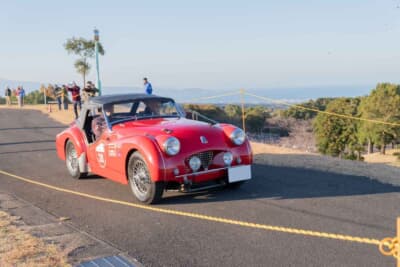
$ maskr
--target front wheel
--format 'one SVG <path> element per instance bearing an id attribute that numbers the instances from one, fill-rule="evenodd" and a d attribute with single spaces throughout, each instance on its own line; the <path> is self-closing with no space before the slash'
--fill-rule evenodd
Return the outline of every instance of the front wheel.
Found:
<path id="1" fill-rule="evenodd" d="M 149 204 L 153 204 L 158 202 L 161 198 L 164 190 L 164 182 L 156 182 L 152 181 L 148 168 L 142 156 L 139 152 L 134 152 L 131 156 L 128 163 L 128 178 L 131 189 L 136 199 L 143 203 Z"/>
<path id="2" fill-rule="evenodd" d="M 73 178 L 78 179 L 83 178 L 88 173 L 84 173 L 80 172 L 79 166 L 79 162 L 76 150 L 73 143 L 69 140 L 68 139 L 66 146 L 66 166 L 69 173 Z"/>

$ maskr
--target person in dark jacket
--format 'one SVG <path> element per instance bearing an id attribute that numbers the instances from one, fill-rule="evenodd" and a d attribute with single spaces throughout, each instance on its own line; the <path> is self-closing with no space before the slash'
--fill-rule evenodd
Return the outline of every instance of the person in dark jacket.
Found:
<path id="1" fill-rule="evenodd" d="M 86 84 L 86 85 L 83 90 L 85 94 L 86 95 L 85 100 L 86 101 L 90 100 L 90 98 L 94 97 L 98 91 L 99 91 L 91 81 L 88 81 Z"/>
<path id="2" fill-rule="evenodd" d="M 6 86 L 5 93 L 6 103 L 8 106 L 11 105 L 11 100 L 12 92 L 10 88 L 8 87 L 10 86 Z"/>
<path id="3" fill-rule="evenodd" d="M 72 100 L 74 109 L 75 119 L 79 118 L 78 117 L 78 112 L 77 110 L 79 106 L 79 111 L 80 111 L 82 106 L 80 92 L 80 87 L 75 84 L 77 83 L 73 82 L 67 87 L 67 89 L 70 93 L 71 91 Z"/>

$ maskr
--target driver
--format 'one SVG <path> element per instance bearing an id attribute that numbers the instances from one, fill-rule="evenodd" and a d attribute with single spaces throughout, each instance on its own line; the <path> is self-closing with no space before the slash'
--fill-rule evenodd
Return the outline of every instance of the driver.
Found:
<path id="1" fill-rule="evenodd" d="M 151 99 L 146 101 L 145 100 L 146 107 L 144 111 L 145 114 L 148 115 L 160 115 L 160 111 L 161 105 L 160 101 L 156 99 Z"/>
<path id="2" fill-rule="evenodd" d="M 97 140 L 101 136 L 103 132 L 107 127 L 107 125 L 106 120 L 104 116 L 101 112 L 101 109 L 97 110 L 100 114 L 92 120 L 92 126 L 91 124 L 92 130 L 92 132 L 94 136 L 94 140 Z M 104 112 L 108 119 L 109 118 L 110 118 L 113 112 L 113 106 L 111 105 L 104 105 Z"/>

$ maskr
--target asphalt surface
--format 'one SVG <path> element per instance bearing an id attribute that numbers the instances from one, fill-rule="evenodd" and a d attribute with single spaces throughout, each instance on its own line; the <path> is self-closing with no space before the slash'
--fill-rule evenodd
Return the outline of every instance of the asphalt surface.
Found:
<path id="1" fill-rule="evenodd" d="M 394 259 L 380 254 L 377 246 L 255 229 L 154 212 L 85 198 L 55 191 L 20 181 L 0 174 L 0 189 L 32 203 L 50 213 L 60 217 L 69 217 L 75 226 L 127 252 L 146 266 L 394 266 Z M 219 190 L 187 195 L 169 192 L 159 207 L 264 224 L 335 233 L 379 239 L 395 235 L 395 218 L 400 215 L 400 188 L 363 177 L 348 176 L 301 169 L 255 165 L 253 169 L 254 178 L 238 190 Z M 125 201 L 134 201 L 128 186 L 94 176 L 81 180 L 75 180 L 69 177 L 64 163 L 56 157 L 54 136 L 66 127 L 51 120 L 37 111 L 0 109 L 0 170 L 72 190 Z"/>

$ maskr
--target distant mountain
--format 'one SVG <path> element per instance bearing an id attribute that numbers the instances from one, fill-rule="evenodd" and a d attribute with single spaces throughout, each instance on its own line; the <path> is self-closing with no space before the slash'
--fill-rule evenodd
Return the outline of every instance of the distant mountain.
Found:
<path id="1" fill-rule="evenodd" d="M 267 98 L 293 103 L 297 103 L 321 97 L 350 97 L 367 95 L 375 85 L 361 85 L 359 86 L 326 86 L 316 87 L 278 88 L 256 89 L 245 89 L 249 93 Z M 209 103 L 219 104 L 226 103 L 240 103 L 241 99 L 240 95 L 227 96 L 218 98 L 207 98 L 212 96 L 221 95 L 235 91 L 239 91 L 239 89 L 225 90 L 194 88 L 178 89 L 158 88 L 154 88 L 153 94 L 172 97 L 178 102 Z M 12 81 L 12 80 L 0 79 L 0 94 L 3 95 L 5 86 L 8 85 L 12 88 L 16 88 L 18 85 L 22 85 L 27 92 L 39 89 L 41 82 Z M 104 86 L 103 90 L 103 94 L 139 93 L 143 92 L 143 88 L 139 87 Z M 245 96 L 245 103 L 252 104 L 273 103 L 276 101 L 271 101 L 250 96 Z"/>

